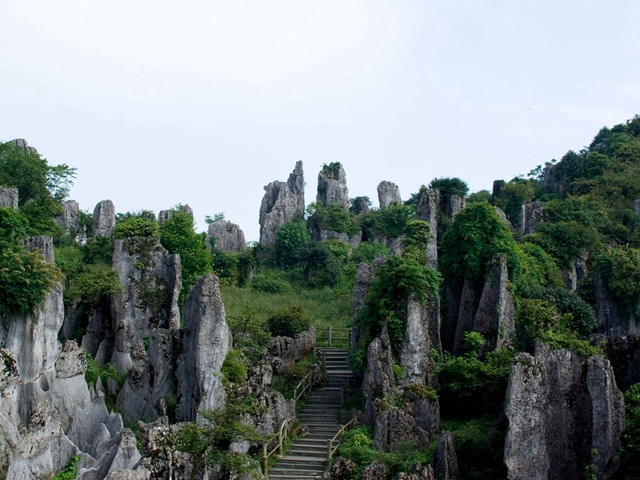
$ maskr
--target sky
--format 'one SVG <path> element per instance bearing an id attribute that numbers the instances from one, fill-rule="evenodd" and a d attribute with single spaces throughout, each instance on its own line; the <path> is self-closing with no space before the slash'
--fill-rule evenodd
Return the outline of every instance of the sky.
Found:
<path id="1" fill-rule="evenodd" d="M 0 142 L 23 137 L 53 165 L 63 163 L 78 169 L 70 195 L 89 213 L 102 199 L 112 199 L 118 212 L 169 209 L 180 203 L 192 206 L 199 231 L 206 229 L 205 216 L 224 212 L 227 219 L 242 226 L 248 241 L 259 240 L 258 214 L 265 185 L 274 180 L 285 181 L 299 159 L 304 165 L 307 205 L 315 200 L 318 173 L 325 162 L 343 163 L 351 197 L 367 195 L 377 207 L 376 186 L 384 179 L 398 184 L 404 200 L 437 177 L 460 177 L 474 191 L 491 188 L 493 180 L 513 178 L 566 153 L 587 146 L 601 127 L 625 122 L 640 111 L 640 2 L 633 0 L 528 1 L 486 0 L 242 0 L 174 1 L 0 0 Z"/>

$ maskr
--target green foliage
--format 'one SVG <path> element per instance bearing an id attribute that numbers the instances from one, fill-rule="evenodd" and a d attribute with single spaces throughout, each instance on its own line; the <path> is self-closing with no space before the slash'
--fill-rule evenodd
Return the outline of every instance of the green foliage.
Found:
<path id="1" fill-rule="evenodd" d="M 234 283 L 238 278 L 238 274 L 239 254 L 234 252 L 224 251 L 214 248 L 212 248 L 211 256 L 212 258 L 212 265 L 213 271 L 223 283 Z"/>
<path id="2" fill-rule="evenodd" d="M 397 238 L 406 232 L 406 228 L 409 221 L 415 219 L 415 210 L 410 206 L 400 204 L 394 205 L 382 210 L 372 210 L 365 213 L 361 216 L 360 222 L 364 240 L 372 240 L 380 236 L 392 238 Z"/>
<path id="3" fill-rule="evenodd" d="M 13 210 L 12 208 L 0 207 L 0 248 L 1 250 L 12 248 L 16 246 L 27 236 L 28 222 L 22 213 Z"/>
<path id="4" fill-rule="evenodd" d="M 359 472 L 378 456 L 378 451 L 375 449 L 371 431 L 369 427 L 361 426 L 356 426 L 351 429 L 346 431 L 341 441 L 339 449 L 339 455 L 352 461 L 357 465 Z"/>
<path id="5" fill-rule="evenodd" d="M 405 226 L 406 236 L 403 241 L 403 245 L 404 249 L 403 256 L 413 259 L 418 264 L 427 264 L 427 246 L 430 235 L 430 228 L 428 222 L 417 220 L 409 220 Z"/>
<path id="6" fill-rule="evenodd" d="M 81 267 L 81 270 L 70 278 L 68 288 L 65 292 L 65 297 L 71 301 L 76 302 L 88 308 L 94 308 L 104 299 L 111 295 L 121 292 L 122 289 L 117 272 L 107 265 L 103 264 L 94 264 Z"/>
<path id="7" fill-rule="evenodd" d="M 640 312 L 640 249 L 630 247 L 628 244 L 624 246 L 611 248 L 604 254 L 602 264 L 605 276 L 607 280 L 609 290 L 613 297 L 627 308 L 629 312 L 637 316 Z"/>
<path id="8" fill-rule="evenodd" d="M 468 187 L 466 183 L 460 179 L 456 177 L 452 178 L 439 178 L 432 180 L 428 187 L 431 189 L 438 189 L 441 194 L 448 195 L 457 195 L 461 197 L 466 197 L 468 192 Z"/>
<path id="9" fill-rule="evenodd" d="M 222 478 L 229 478 L 236 475 L 245 478 L 251 478 L 259 472 L 259 466 L 256 461 L 247 455 L 232 453 L 229 448 L 233 442 L 247 441 L 254 442 L 261 442 L 265 440 L 252 425 L 247 425 L 244 419 L 247 414 L 254 413 L 247 405 L 248 402 L 244 402 L 237 399 L 230 399 L 224 409 L 198 412 L 206 421 L 201 424 L 191 423 L 184 424 L 173 433 L 168 440 L 171 448 L 194 455 L 195 459 L 194 469 L 199 470 L 204 463 L 219 468 Z"/>
<path id="10" fill-rule="evenodd" d="M 122 374 L 118 372 L 113 364 L 109 363 L 105 365 L 100 365 L 89 355 L 87 355 L 87 369 L 85 375 L 85 379 L 88 385 L 92 386 L 96 384 L 98 377 L 100 377 L 103 384 L 106 386 L 107 380 L 109 378 L 113 379 L 121 387 L 123 386 L 127 376 L 126 372 Z"/>
<path id="11" fill-rule="evenodd" d="M 468 204 L 472 203 L 489 202 L 491 198 L 491 193 L 487 190 L 480 190 L 480 191 L 470 194 L 467 198 L 467 202 Z"/>
<path id="12" fill-rule="evenodd" d="M 350 200 L 350 205 L 349 212 L 356 215 L 359 215 L 367 211 L 371 208 L 371 200 L 366 196 L 358 196 Z"/>
<path id="13" fill-rule="evenodd" d="M 351 261 L 356 265 L 363 262 L 366 263 L 370 263 L 378 257 L 381 256 L 387 257 L 391 252 L 384 244 L 376 242 L 363 242 L 352 252 Z"/>
<path id="14" fill-rule="evenodd" d="M 268 319 L 268 324 L 269 330 L 273 336 L 284 336 L 293 337 L 297 334 L 307 330 L 310 326 L 310 320 L 307 314 L 302 307 L 296 305 L 285 308 Z"/>
<path id="15" fill-rule="evenodd" d="M 86 244 L 82 248 L 83 261 L 87 263 L 100 263 L 111 264 L 113 255 L 114 247 L 112 238 L 100 237 L 88 239 Z"/>
<path id="16" fill-rule="evenodd" d="M 464 343 L 465 351 L 479 353 L 485 344 L 486 340 L 482 334 L 478 332 L 473 331 L 471 332 L 465 332 L 463 341 Z"/>
<path id="17" fill-rule="evenodd" d="M 543 300 L 548 308 L 554 307 L 558 315 L 560 315 L 567 328 L 581 336 L 587 336 L 592 332 L 596 325 L 596 319 L 594 309 L 577 295 L 563 288 L 542 288 L 534 289 L 529 292 L 529 298 L 534 299 Z M 523 311 L 532 308 L 531 304 L 525 300 L 521 300 L 521 313 L 526 316 L 533 317 L 528 320 L 522 320 L 530 329 L 534 324 L 532 319 L 537 316 Z M 550 309 L 549 313 L 544 316 L 553 318 L 554 314 Z M 555 322 L 550 323 L 546 321 L 547 327 L 555 326 Z M 528 334 L 533 334 L 531 330 Z"/>
<path id="18" fill-rule="evenodd" d="M 470 418 L 482 414 L 497 414 L 502 410 L 502 406 L 505 396 L 513 356 L 513 352 L 503 348 L 488 353 L 484 361 L 480 360 L 475 353 L 469 353 L 463 356 L 453 357 L 446 353 L 444 359 L 437 367 L 437 390 L 443 415 L 455 418 Z"/>
<path id="19" fill-rule="evenodd" d="M 588 250 L 594 246 L 594 242 L 597 238 L 597 234 L 593 229 L 575 221 L 570 221 L 566 222 L 558 222 L 554 223 L 546 222 L 539 224 L 536 233 L 525 237 L 526 242 L 537 244 L 554 257 L 562 267 L 569 267 L 583 250 Z"/>
<path id="20" fill-rule="evenodd" d="M 12 142 L 0 143 L 0 185 L 18 188 L 19 196 L 19 209 L 28 222 L 27 234 L 32 235 L 56 235 L 60 233 L 60 229 L 54 221 L 54 216 L 62 213 L 61 201 L 66 197 L 71 180 L 75 177 L 75 169 L 63 164 L 55 166 L 48 165 L 47 161 L 35 153 L 27 152 L 23 149 L 18 147 Z"/>
<path id="21" fill-rule="evenodd" d="M 246 365 L 243 360 L 240 350 L 236 349 L 230 349 L 227 354 L 221 368 L 221 371 L 224 376 L 226 381 L 233 383 L 239 383 L 244 382 L 247 378 L 247 374 L 248 370 Z"/>
<path id="22" fill-rule="evenodd" d="M 62 279 L 62 273 L 55 265 L 47 263 L 38 251 L 28 252 L 24 247 L 16 246 L 2 248 L 0 255 L 0 317 L 8 315 L 21 313 L 26 314 L 34 311 L 41 307 L 48 293 Z"/>
<path id="23" fill-rule="evenodd" d="M 144 237 L 159 238 L 160 232 L 160 228 L 155 218 L 150 219 L 145 217 L 129 216 L 116 224 L 114 236 L 119 239 L 135 237 Z"/>
<path id="24" fill-rule="evenodd" d="M 340 170 L 342 166 L 340 162 L 332 162 L 328 164 L 323 164 L 322 169 L 322 173 L 326 176 L 331 179 L 338 180 L 339 178 Z"/>
<path id="25" fill-rule="evenodd" d="M 164 221 L 160 227 L 160 242 L 171 254 L 180 253 L 182 272 L 183 289 L 181 295 L 182 296 L 186 295 L 190 286 L 194 284 L 196 278 L 211 271 L 211 266 L 210 255 L 206 246 L 205 237 L 204 233 L 196 234 L 194 230 L 193 219 L 179 206 L 171 212 L 171 216 L 168 220 Z"/>
<path id="26" fill-rule="evenodd" d="M 580 339 L 575 332 L 568 330 L 565 325 L 560 324 L 560 326 L 541 331 L 538 335 L 538 338 L 555 349 L 566 349 L 571 350 L 585 357 L 588 357 L 594 355 L 602 355 L 603 353 L 602 349 L 594 346 L 588 341 Z"/>
<path id="27" fill-rule="evenodd" d="M 283 268 L 287 268 L 295 266 L 299 263 L 306 251 L 311 239 L 309 232 L 304 221 L 298 220 L 293 220 L 284 224 L 276 233 L 276 237 L 274 245 L 275 256 L 277 264 Z"/>
<path id="28" fill-rule="evenodd" d="M 395 352 L 399 351 L 404 334 L 404 324 L 406 317 L 406 302 L 412 295 L 421 303 L 425 304 L 431 301 L 437 293 L 440 282 L 440 276 L 435 270 L 417 262 L 414 258 L 408 257 L 390 256 L 383 265 L 376 269 L 373 281 L 366 298 L 364 307 L 360 312 L 357 319 L 358 326 L 369 340 L 378 335 L 386 321 L 392 345 Z"/>
<path id="29" fill-rule="evenodd" d="M 325 230 L 343 233 L 347 233 L 351 238 L 359 233 L 360 229 L 359 225 L 354 214 L 345 209 L 344 206 L 336 204 L 330 204 L 328 205 L 312 205 L 314 212 L 312 216 L 308 218 L 308 225 L 310 229 L 316 231 Z"/>
<path id="30" fill-rule="evenodd" d="M 637 459 L 640 458 L 640 383 L 635 383 L 625 394 L 625 429 L 622 436 L 622 453 L 621 478 L 625 478 L 629 480 L 636 480 L 640 479 L 640 464 Z"/>
<path id="31" fill-rule="evenodd" d="M 75 480 L 77 476 L 77 464 L 82 457 L 79 455 L 74 455 L 71 459 L 69 464 L 62 470 L 57 473 L 51 480 Z"/>
<path id="32" fill-rule="evenodd" d="M 250 284 L 253 289 L 263 292 L 270 293 L 284 293 L 290 286 L 281 277 L 278 272 L 270 271 L 264 271 L 263 273 L 259 273 L 252 279 Z"/>
<path id="33" fill-rule="evenodd" d="M 499 197 L 494 197 L 495 204 L 503 210 L 512 223 L 516 224 L 521 220 L 522 205 L 530 201 L 534 198 L 536 181 L 530 180 L 524 180 L 519 178 L 515 178 L 501 188 Z"/>
<path id="34" fill-rule="evenodd" d="M 455 446 L 458 459 L 461 478 L 476 480 L 507 478 L 507 472 L 503 460 L 505 429 L 504 425 L 500 425 L 490 417 L 482 417 L 463 421 L 446 421 L 443 427 L 453 433 Z"/>

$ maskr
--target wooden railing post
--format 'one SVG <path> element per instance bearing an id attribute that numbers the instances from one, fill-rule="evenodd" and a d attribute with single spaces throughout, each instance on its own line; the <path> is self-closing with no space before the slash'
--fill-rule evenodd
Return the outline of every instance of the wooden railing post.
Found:
<path id="1" fill-rule="evenodd" d="M 283 455 L 283 435 L 282 428 L 281 428 L 278 433 L 278 437 L 279 441 L 278 449 L 279 455 Z"/>
<path id="2" fill-rule="evenodd" d="M 328 328 L 328 347 L 332 347 L 332 328 L 330 325 Z"/>
<path id="3" fill-rule="evenodd" d="M 264 443 L 263 446 L 263 471 L 264 475 L 267 475 L 268 471 L 268 464 L 267 447 L 267 443 Z"/>
<path id="4" fill-rule="evenodd" d="M 331 461 L 332 453 L 332 440 L 327 440 L 327 462 L 329 462 Z"/>

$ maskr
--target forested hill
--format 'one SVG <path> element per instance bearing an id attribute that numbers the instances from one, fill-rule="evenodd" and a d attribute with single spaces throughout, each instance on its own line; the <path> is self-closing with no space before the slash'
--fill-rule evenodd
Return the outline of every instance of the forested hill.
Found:
<path id="1" fill-rule="evenodd" d="M 206 232 L 195 232 L 192 210 L 186 204 L 160 211 L 117 212 L 111 200 L 101 201 L 91 213 L 65 197 L 77 171 L 66 165 L 52 165 L 22 139 L 0 143 L 0 427 L 0 478 L 203 478 L 215 471 L 218 478 L 262 478 L 262 444 L 273 446 L 284 423 L 293 437 L 306 431 L 296 423 L 295 387 L 309 372 L 321 384 L 321 349 L 326 347 L 328 327 L 352 329 L 348 347 L 354 378 L 339 421 L 357 418 L 358 426 L 346 432 L 328 479 L 640 478 L 640 208 L 640 116 L 599 131 L 588 148 L 532 168 L 528 175 L 494 182 L 492 189 L 471 193 L 462 178 L 435 178 L 403 201 L 398 187 L 388 180 L 378 184 L 379 209 L 365 196 L 349 196 L 344 165 L 330 162 L 319 172 L 316 198 L 305 203 L 303 163 L 298 162 L 287 180 L 268 183 L 258 214 L 261 242 L 247 245 L 240 227 L 211 211 Z"/>

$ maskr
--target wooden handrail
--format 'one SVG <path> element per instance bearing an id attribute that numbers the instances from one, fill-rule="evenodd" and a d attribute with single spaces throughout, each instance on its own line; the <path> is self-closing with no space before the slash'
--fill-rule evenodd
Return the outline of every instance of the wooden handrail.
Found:
<path id="1" fill-rule="evenodd" d="M 353 328 L 335 328 L 330 326 L 328 327 L 317 327 L 316 330 L 318 332 L 323 331 L 327 331 L 327 346 L 331 348 L 333 344 L 333 340 L 346 340 L 350 346 Z M 348 336 L 334 336 L 333 333 L 336 332 L 348 332 Z"/>
<path id="2" fill-rule="evenodd" d="M 279 455 L 283 455 L 283 445 L 286 441 L 288 437 L 288 421 L 286 418 L 282 423 L 280 428 L 277 433 L 271 438 L 274 439 L 276 434 L 278 438 L 278 442 L 272 450 L 268 452 L 268 446 L 270 442 L 263 443 L 263 473 L 266 475 L 268 471 L 268 459 L 277 451 Z"/>
<path id="3" fill-rule="evenodd" d="M 327 465 L 331 460 L 332 456 L 336 453 L 339 447 L 340 442 L 333 448 L 333 443 L 339 436 L 343 434 L 346 429 L 353 425 L 356 421 L 355 415 L 350 421 L 343 425 L 333 438 L 327 441 Z"/>
<path id="4" fill-rule="evenodd" d="M 296 403 L 307 391 L 311 387 L 312 383 L 311 379 L 313 372 L 312 370 L 304 377 L 294 389 L 293 397 Z M 299 392 L 300 387 L 303 387 L 301 391 Z"/>

